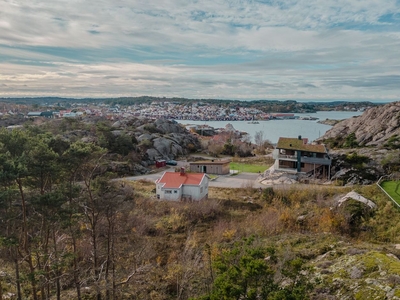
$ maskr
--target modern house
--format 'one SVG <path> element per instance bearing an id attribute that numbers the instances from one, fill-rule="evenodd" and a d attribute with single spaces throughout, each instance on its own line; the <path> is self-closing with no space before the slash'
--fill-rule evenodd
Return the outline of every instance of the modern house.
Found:
<path id="1" fill-rule="evenodd" d="M 33 112 L 28 112 L 27 117 L 40 117 L 53 118 L 54 116 L 53 117 L 53 112 L 51 111 L 31 111 Z"/>
<path id="2" fill-rule="evenodd" d="M 230 172 L 230 160 L 206 160 L 204 161 L 190 162 L 190 171 L 193 172 L 206 173 L 211 174 L 222 175 L 229 174 Z"/>
<path id="3" fill-rule="evenodd" d="M 192 201 L 197 201 L 208 198 L 208 193 L 209 175 L 202 173 L 186 173 L 183 167 L 180 172 L 165 172 L 160 179 L 156 180 L 156 192 L 157 198 L 162 200 L 177 201 L 185 200 Z"/>
<path id="4" fill-rule="evenodd" d="M 313 143 L 309 144 L 307 138 L 303 138 L 300 136 L 297 138 L 292 138 L 280 137 L 276 147 L 273 153 L 273 157 L 275 161 L 274 169 L 278 171 L 282 171 L 290 173 L 295 173 L 312 174 L 314 177 L 319 176 L 329 179 L 330 175 L 331 158 L 329 156 L 325 145 Z"/>

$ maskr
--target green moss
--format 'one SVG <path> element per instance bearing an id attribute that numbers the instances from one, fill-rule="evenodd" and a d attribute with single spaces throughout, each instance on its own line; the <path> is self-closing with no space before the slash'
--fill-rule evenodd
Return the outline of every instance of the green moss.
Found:
<path id="1" fill-rule="evenodd" d="M 367 286 L 369 287 L 364 287 L 360 290 L 354 295 L 354 299 L 358 300 L 381 299 L 385 299 L 386 297 L 386 293 L 382 290 L 371 289 L 371 287 Z"/>
<path id="2" fill-rule="evenodd" d="M 383 253 L 373 251 L 363 255 L 362 260 L 363 264 L 366 269 L 366 273 L 371 273 L 379 270 L 382 271 L 386 271 L 391 274 L 393 274 L 400 275 L 400 262 L 397 260 L 390 257 Z"/>
<path id="3" fill-rule="evenodd" d="M 365 274 L 369 274 L 375 272 L 379 270 L 379 263 L 378 258 L 373 255 L 367 254 L 366 257 L 363 258 L 363 262 L 365 269 Z"/>
<path id="4" fill-rule="evenodd" d="M 396 289 L 394 293 L 394 297 L 395 296 L 400 298 L 400 289 Z"/>
<path id="5" fill-rule="evenodd" d="M 340 278 L 344 279 L 345 278 L 349 278 L 349 272 L 348 274 L 347 270 L 343 269 L 342 269 L 338 270 L 338 271 L 334 273 L 333 278 Z"/>

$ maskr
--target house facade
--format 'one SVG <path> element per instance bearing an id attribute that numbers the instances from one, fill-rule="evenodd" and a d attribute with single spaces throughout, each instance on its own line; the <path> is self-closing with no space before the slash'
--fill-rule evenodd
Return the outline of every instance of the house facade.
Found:
<path id="1" fill-rule="evenodd" d="M 206 160 L 208 161 L 204 161 L 190 162 L 190 171 L 193 172 L 204 173 L 220 175 L 225 175 L 230 173 L 230 160 Z"/>
<path id="2" fill-rule="evenodd" d="M 324 144 L 309 144 L 307 138 L 303 138 L 300 136 L 297 138 L 292 138 L 280 137 L 276 147 L 273 153 L 273 157 L 276 161 L 274 166 L 275 170 L 291 173 L 298 173 L 311 174 L 315 177 L 318 176 L 329 179 L 330 175 L 331 159 Z"/>
<path id="3" fill-rule="evenodd" d="M 157 198 L 162 200 L 177 201 L 197 201 L 208 198 L 208 193 L 209 175 L 202 173 L 186 173 L 182 167 L 181 172 L 165 172 L 160 179 L 156 180 L 156 192 Z"/>

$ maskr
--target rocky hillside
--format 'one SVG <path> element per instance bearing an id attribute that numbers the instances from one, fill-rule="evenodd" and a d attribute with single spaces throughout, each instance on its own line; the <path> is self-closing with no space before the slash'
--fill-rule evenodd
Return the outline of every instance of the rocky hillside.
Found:
<path id="1" fill-rule="evenodd" d="M 327 131 L 325 135 L 318 139 L 320 141 L 336 141 L 335 146 L 343 146 L 347 147 L 358 146 L 383 146 L 391 148 L 400 148 L 400 102 L 395 102 L 380 106 L 374 107 L 367 110 L 360 116 L 344 120 L 340 122 Z"/>
<path id="2" fill-rule="evenodd" d="M 163 159 L 167 160 L 174 159 L 180 156 L 184 156 L 201 148 L 201 146 L 196 136 L 192 134 L 184 127 L 177 122 L 164 119 L 153 120 L 145 118 L 140 118 L 132 117 L 119 120 L 109 120 L 103 117 L 86 116 L 79 119 L 73 119 L 69 118 L 48 120 L 44 119 L 35 119 L 31 125 L 40 125 L 44 132 L 49 132 L 55 137 L 68 144 L 76 142 L 93 143 L 107 150 L 107 171 L 112 172 L 120 176 L 127 175 L 137 175 L 149 172 L 150 166 L 154 165 L 156 160 Z"/>

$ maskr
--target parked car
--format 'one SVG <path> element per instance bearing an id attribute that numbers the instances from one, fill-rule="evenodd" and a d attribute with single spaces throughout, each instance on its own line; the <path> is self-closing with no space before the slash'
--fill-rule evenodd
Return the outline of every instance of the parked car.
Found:
<path id="1" fill-rule="evenodd" d="M 176 166 L 177 165 L 177 161 L 173 160 L 167 160 L 166 163 L 166 165 Z"/>

